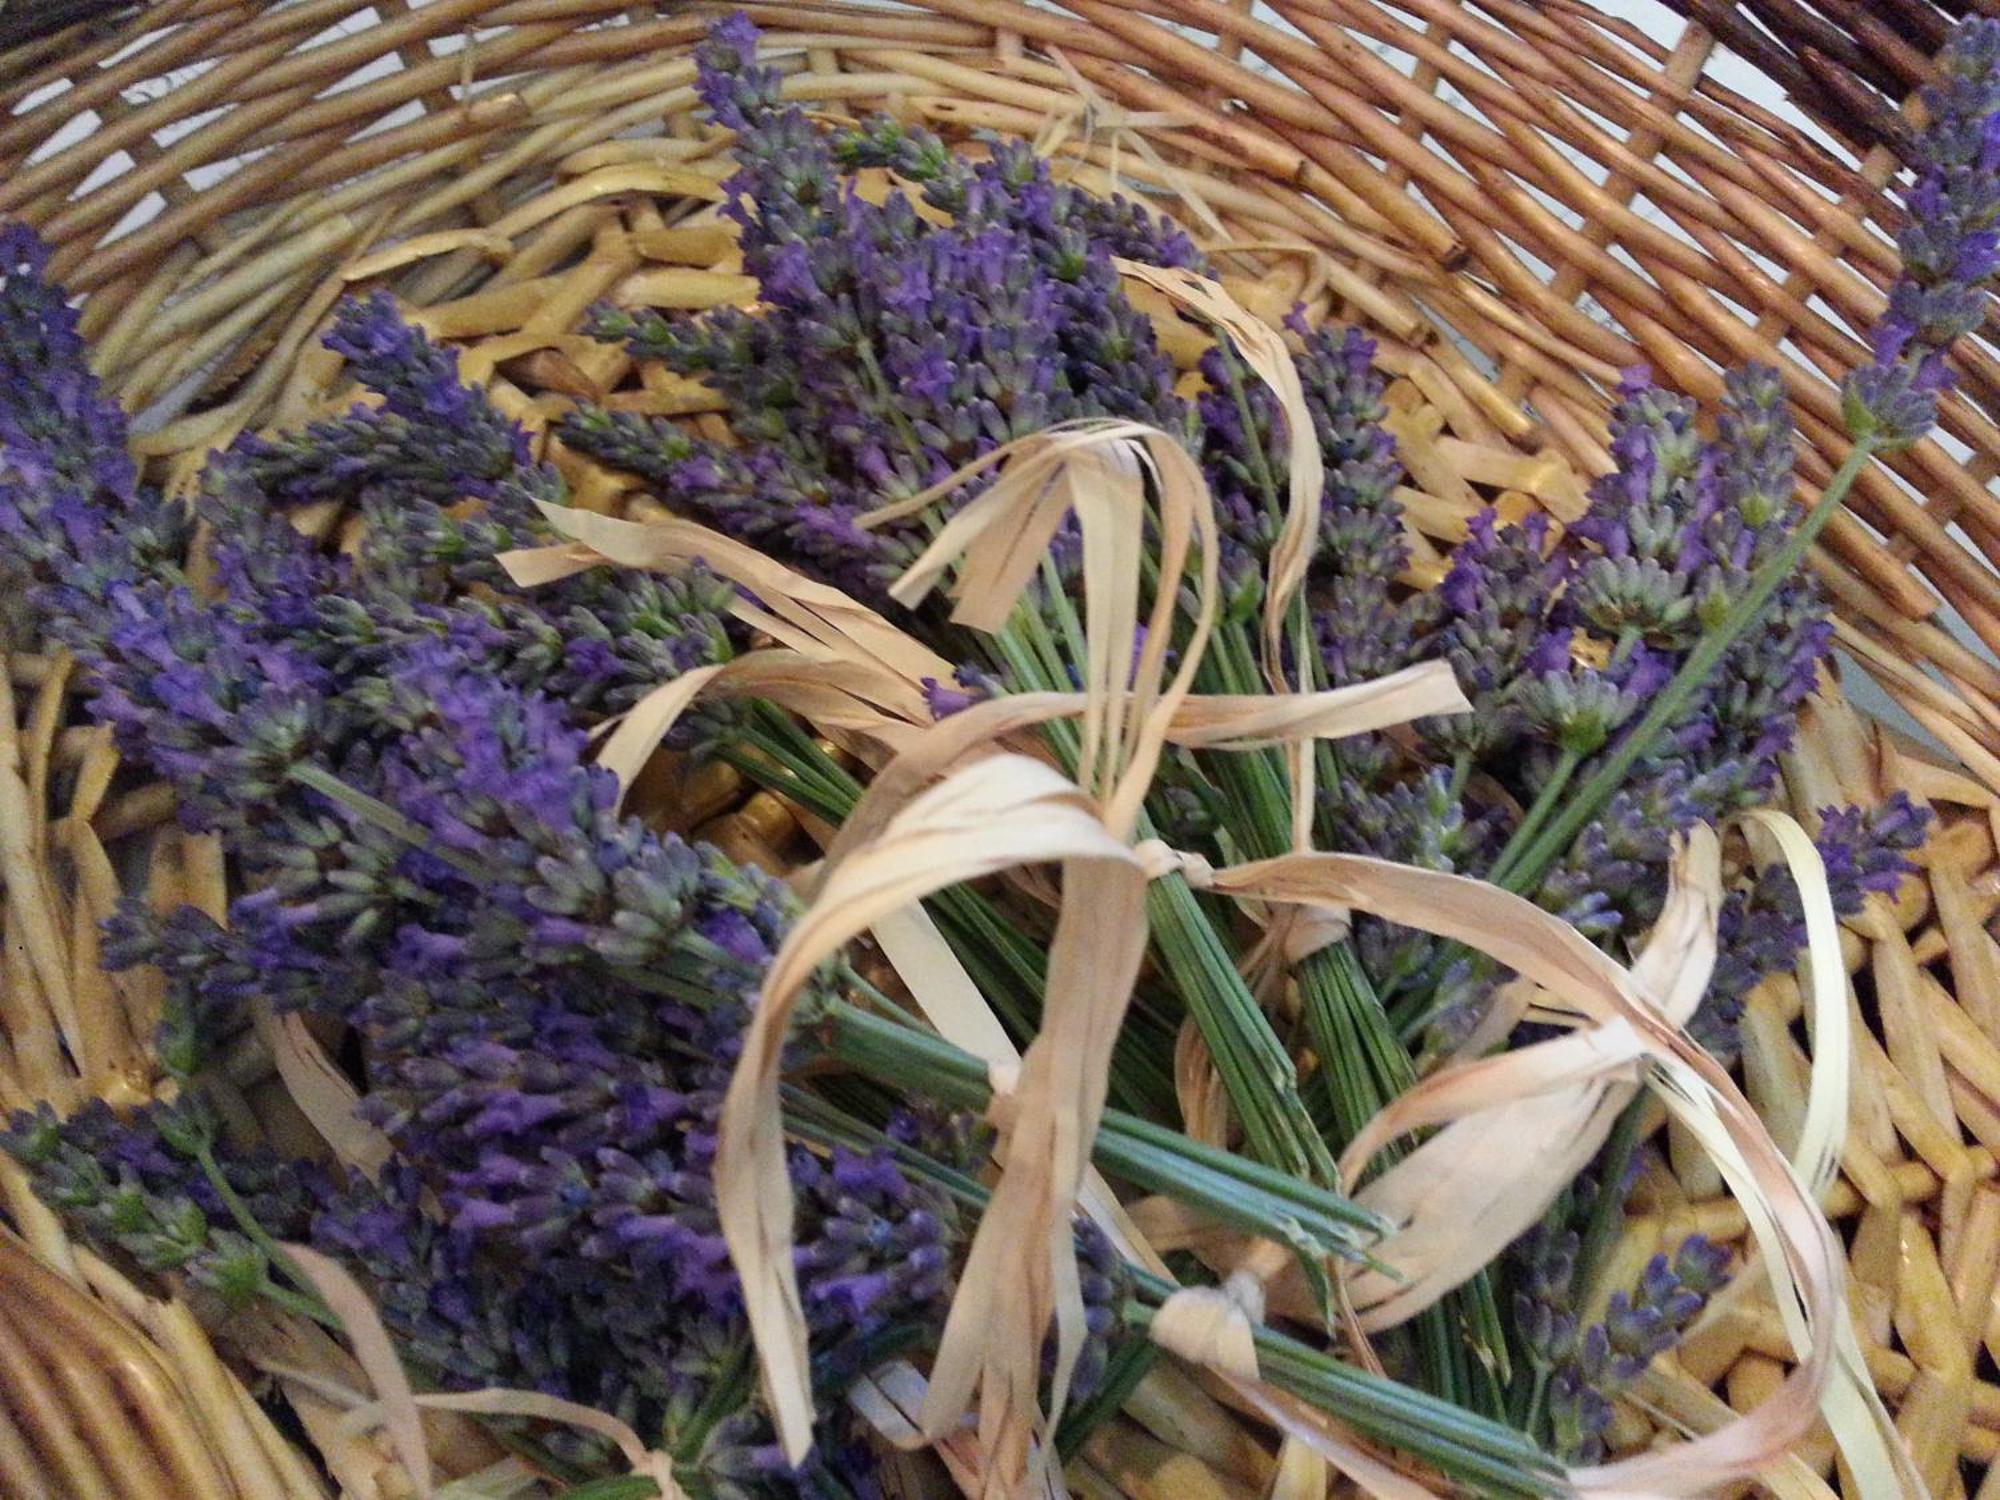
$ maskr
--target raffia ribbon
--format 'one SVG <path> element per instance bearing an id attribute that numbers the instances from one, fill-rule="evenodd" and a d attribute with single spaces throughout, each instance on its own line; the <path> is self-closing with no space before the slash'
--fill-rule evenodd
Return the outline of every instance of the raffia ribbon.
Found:
<path id="1" fill-rule="evenodd" d="M 1219 283 L 1182 268 L 1165 268 L 1120 258 L 1114 262 L 1120 274 L 1153 287 L 1196 318 L 1208 322 L 1227 337 L 1247 366 L 1269 389 L 1283 416 L 1286 442 L 1287 500 L 1283 521 L 1268 560 L 1263 611 L 1262 658 L 1266 679 L 1273 693 L 1287 693 L 1293 688 L 1284 671 L 1284 632 L 1294 622 L 1320 529 L 1325 473 L 1316 428 L 1304 398 L 1302 381 L 1290 352 L 1278 331 L 1242 307 Z M 1300 740 L 1284 747 L 1293 809 L 1292 847 L 1300 852 L 1310 848 L 1315 792 L 1315 770 L 1310 744 Z"/>
<path id="2" fill-rule="evenodd" d="M 661 1500 L 691 1500 L 677 1481 L 669 1454 L 649 1448 L 627 1423 L 610 1414 L 585 1405 L 533 1391 L 498 1388 L 452 1393 L 414 1393 L 372 1300 L 355 1279 L 336 1262 L 304 1245 L 285 1246 L 289 1259 L 340 1320 L 356 1358 L 374 1389 L 374 1398 L 354 1405 L 340 1420 L 343 1428 L 357 1435 L 378 1426 L 387 1428 L 394 1452 L 419 1500 L 428 1500 L 436 1488 L 419 1413 L 424 1409 L 457 1411 L 480 1415 L 507 1415 L 565 1423 L 610 1439 L 626 1460 L 632 1474 L 653 1480 Z"/>

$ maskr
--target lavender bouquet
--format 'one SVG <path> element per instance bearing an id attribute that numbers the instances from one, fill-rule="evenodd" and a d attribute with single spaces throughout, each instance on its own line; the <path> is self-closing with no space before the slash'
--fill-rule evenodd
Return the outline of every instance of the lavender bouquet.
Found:
<path id="1" fill-rule="evenodd" d="M 385 296 L 344 304 L 328 337 L 372 399 L 304 430 L 246 438 L 211 458 L 192 508 L 146 484 L 31 236 L 10 230 L 0 253 L 0 563 L 27 588 L 19 631 L 75 654 L 124 755 L 171 785 L 183 827 L 220 836 L 239 892 L 226 917 L 132 903 L 105 933 L 106 964 L 162 976 L 159 1103 L 18 1115 L 5 1142 L 45 1200 L 106 1250 L 201 1291 L 223 1314 L 256 1300 L 337 1327 L 287 1245 L 310 1244 L 362 1276 L 420 1386 L 525 1388 L 618 1416 L 696 1497 L 873 1495 L 877 1457 L 844 1394 L 875 1369 L 935 1351 L 988 1185 L 990 1073 L 844 959 L 816 970 L 788 1044 L 783 1106 L 796 1275 L 820 1418 L 803 1456 L 770 1409 L 717 1200 L 718 1125 L 759 987 L 801 909 L 784 879 L 625 815 L 593 735 L 661 685 L 749 650 L 737 583 L 697 563 L 670 574 L 599 566 L 523 591 L 499 559 L 561 538 L 562 478 Z M 1118 263 L 1205 272 L 1193 242 L 1139 204 L 1088 196 L 1015 141 L 965 155 L 890 119 L 829 131 L 792 106 L 739 18 L 700 49 L 700 92 L 741 163 L 728 202 L 758 303 L 687 319 L 602 307 L 589 330 L 723 398 L 727 441 L 669 419 L 583 404 L 561 425 L 565 444 L 642 480 L 663 503 L 883 612 L 957 670 L 925 685 L 936 720 L 1015 694 L 1074 692 L 1084 674 L 1083 535 L 1065 522 L 1003 629 L 977 633 L 889 592 L 946 518 L 994 480 L 966 468 L 1062 423 L 1115 420 L 1164 433 L 1199 468 L 1217 515 L 1221 610 L 1197 665 L 1197 691 L 1240 698 L 1269 691 L 1259 628 L 1302 439 L 1316 447 L 1325 486 L 1279 668 L 1301 692 L 1361 685 L 1421 662 L 1447 662 L 1474 711 L 1312 745 L 1312 799 L 1283 751 L 1167 750 L 1139 816 L 1139 832 L 1216 867 L 1285 855 L 1305 825 L 1315 846 L 1483 880 L 1531 901 L 1622 962 L 1664 913 L 1677 838 L 1766 802 L 1832 634 L 1804 553 L 1866 463 L 1928 429 L 1951 342 L 1980 321 L 2000 242 L 2000 26 L 1969 22 L 1946 53 L 1891 308 L 1847 394 L 1853 454 L 1810 511 L 1798 502 L 1784 392 L 1773 371 L 1736 371 L 1707 432 L 1693 404 L 1632 374 L 1617 394 L 1613 472 L 1571 528 L 1479 518 L 1437 590 L 1407 590 L 1398 463 L 1367 338 L 1291 322 L 1299 405 L 1283 402 L 1221 325 L 1188 392 Z M 1565 1465 L 1602 1458 L 1614 1400 L 1701 1312 L 1731 1266 L 1697 1238 L 1604 1297 L 1602 1266 L 1646 1132 L 1639 1104 L 1512 1250 L 1374 1341 L 1375 1364 L 1329 1333 L 1347 1270 L 1375 1266 L 1393 1232 L 1336 1165 L 1370 1121 L 1482 1028 L 1511 975 L 1454 942 L 1365 914 L 1261 993 L 1243 974 L 1247 927 L 1231 902 L 1171 871 L 1146 887 L 1151 947 L 1110 1071 L 1093 1161 L 1110 1183 L 1282 1251 L 1308 1300 L 1249 1332 L 1261 1380 L 1399 1460 L 1481 1494 L 1562 1493 Z M 208 1084 L 225 1042 L 265 1005 L 340 1027 L 381 1166 L 278 1159 L 226 1126 Z M 1145 1380 L 1176 1284 L 1079 1214 L 1066 1230 L 1084 1336 L 1072 1369 L 1049 1338 L 1044 1375 L 1065 1416 L 1045 1442 L 1066 1458 Z M 837 827 L 865 794 L 857 766 L 774 702 L 703 702 L 675 736 Z M 1043 1022 L 1048 915 L 1016 888 L 981 882 L 932 896 L 928 914 L 1017 1046 Z M 1744 995 L 1805 945 L 1800 892 L 1782 871 L 1736 878 L 1721 901 L 1715 971 L 1689 1030 L 1725 1061 Z M 1924 819 L 1902 800 L 1820 812 L 1816 846 L 1837 911 L 1897 884 Z M 545 1424 L 494 1423 L 548 1475 L 584 1485 L 618 1467 L 606 1445 Z M 1191 1071 L 1227 1101 L 1209 1144 L 1185 1133 Z M 1062 721 L 1040 731 L 1041 754 L 1074 772 L 1080 740 Z M 1232 1264 L 1175 1253 L 1180 1283 L 1235 1281 Z M 348 550 L 297 523 L 333 510 L 360 522 Z M 940 506 L 882 525 L 868 513 L 944 488 Z M 877 203 L 851 186 L 869 168 L 901 184 Z M 1166 650 L 1190 649 L 1191 592 Z"/>

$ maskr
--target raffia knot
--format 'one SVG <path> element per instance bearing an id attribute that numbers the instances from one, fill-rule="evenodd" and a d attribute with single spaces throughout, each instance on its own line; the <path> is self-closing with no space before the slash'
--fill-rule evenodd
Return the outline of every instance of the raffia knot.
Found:
<path id="1" fill-rule="evenodd" d="M 1175 849 L 1158 838 L 1138 842 L 1133 851 L 1148 880 L 1156 880 L 1170 874 L 1180 873 L 1190 886 L 1199 889 L 1208 888 L 1213 882 L 1214 868 L 1201 854 Z"/>
<path id="2" fill-rule="evenodd" d="M 1170 1296 L 1153 1319 L 1148 1335 L 1159 1346 L 1188 1361 L 1244 1379 L 1258 1379 L 1255 1333 L 1265 1316 L 1264 1282 L 1249 1269 L 1233 1271 L 1219 1287 L 1185 1287 Z"/>

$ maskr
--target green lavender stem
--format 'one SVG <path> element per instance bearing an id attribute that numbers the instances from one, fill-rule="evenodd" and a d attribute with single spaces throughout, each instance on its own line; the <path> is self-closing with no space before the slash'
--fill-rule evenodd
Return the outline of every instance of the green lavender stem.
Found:
<path id="1" fill-rule="evenodd" d="M 1232 949 L 1183 877 L 1170 873 L 1150 883 L 1147 894 L 1148 917 L 1159 958 L 1209 1050 L 1251 1152 L 1262 1161 L 1324 1184 L 1333 1180 L 1333 1161 L 1299 1091 L 1296 1065 L 1235 966 Z M 1028 690 L 1072 690 L 1064 663 L 1084 660 L 1083 631 L 1072 604 L 1049 569 L 1042 590 L 1056 628 L 1036 609 L 1037 600 L 1024 600 L 1005 629 L 986 640 L 1017 684 Z M 1045 727 L 1048 742 L 1066 766 L 1074 768 L 1079 748 L 1074 725 L 1058 722 Z M 1156 830 L 1142 814 L 1137 834 L 1152 838 Z"/>
<path id="2" fill-rule="evenodd" d="M 1415 1082 L 1415 1067 L 1350 941 L 1343 940 L 1308 956 L 1293 969 L 1307 1031 L 1317 1057 L 1336 1142 L 1350 1141 L 1381 1108 Z M 1506 1377 L 1508 1340 L 1489 1279 L 1482 1271 L 1440 1305 L 1421 1314 L 1415 1325 L 1425 1386 L 1464 1405 L 1498 1414 L 1504 1397 L 1494 1376 Z M 1279 758 L 1268 751 L 1216 756 L 1210 767 L 1234 809 L 1231 830 L 1252 856 L 1273 857 L 1291 848 L 1290 786 Z M 1257 669 L 1241 632 L 1219 631 L 1209 658 L 1210 675 L 1217 690 L 1233 693 L 1258 691 Z M 1384 1156 L 1393 1161 L 1399 1153 L 1392 1147 Z"/>
<path id="3" fill-rule="evenodd" d="M 1431 1466 L 1482 1494 L 1500 1497 L 1557 1496 L 1565 1491 L 1559 1468 L 1531 1440 L 1499 1422 L 1356 1367 L 1270 1328 L 1254 1330 L 1260 1373 L 1269 1383 L 1331 1414 L 1370 1437 Z M 800 1132 L 832 1144 L 896 1150 L 898 1145 L 870 1127 L 793 1092 L 786 1103 L 802 1107 L 797 1122 Z M 975 1212 L 984 1211 L 988 1190 L 972 1178 L 903 1147 L 903 1159 Z M 1177 1286 L 1135 1268 L 1134 1297 L 1124 1313 L 1127 1326 L 1142 1337 Z"/>
<path id="4" fill-rule="evenodd" d="M 1476 1494 L 1495 1496 L 1561 1495 L 1568 1489 L 1556 1464 L 1527 1437 L 1496 1421 L 1372 1375 L 1262 1327 L 1254 1332 L 1261 1376 L 1270 1383 L 1336 1415 L 1360 1431 L 1408 1453 L 1469 1484 Z M 1141 1327 L 1150 1323 L 1150 1309 L 1140 1309 L 1130 1316 Z"/>
<path id="5" fill-rule="evenodd" d="M 596 1479 L 563 1490 L 556 1500 L 656 1500 L 660 1493 L 657 1483 L 651 1477 L 627 1474 Z"/>
<path id="6" fill-rule="evenodd" d="M 1084 1400 L 1071 1406 L 1065 1414 L 1057 1435 L 1057 1452 L 1064 1463 L 1074 1457 L 1090 1434 L 1121 1411 L 1132 1394 L 1157 1361 L 1160 1349 L 1149 1340 L 1132 1339 L 1118 1347 L 1110 1357 L 1101 1384 Z"/>
<path id="7" fill-rule="evenodd" d="M 1362 1239 L 1385 1228 L 1381 1221 L 1343 1197 L 1283 1171 L 1193 1142 L 1178 1132 L 1110 1109 L 1103 1120 L 1092 1158 L 1104 1172 L 1142 1189 L 1167 1194 L 1247 1231 L 1293 1245 L 1310 1257 L 1332 1252 L 1359 1255 Z M 991 1095 L 985 1064 L 941 1039 L 839 1000 L 827 1001 L 820 1032 L 830 1053 L 862 1071 L 912 1087 L 949 1106 L 983 1112 Z"/>
<path id="8" fill-rule="evenodd" d="M 1299 1091 L 1295 1064 L 1233 965 L 1232 955 L 1181 876 L 1169 875 L 1148 886 L 1148 914 L 1161 956 L 1209 1049 L 1252 1151 L 1264 1160 L 1326 1183 L 1332 1180 L 1333 1162 Z M 1085 660 L 1083 632 L 1072 603 L 1045 559 L 1043 591 L 1056 619 L 1056 631 L 1039 612 L 1033 595 L 1023 600 L 1005 629 L 982 640 L 1022 689 L 1071 691 L 1070 665 Z M 858 343 L 858 362 L 866 382 L 921 471 L 927 462 L 926 450 L 904 419 L 872 345 L 864 338 Z M 1074 773 L 1077 749 L 1073 726 L 1059 723 L 1048 726 L 1047 740 Z M 1268 463 L 1260 453 L 1265 482 L 1275 503 Z M 1155 587 L 1178 587 L 1179 580 L 1154 580 Z M 1140 837 L 1152 836 L 1151 826 L 1140 827 Z M 1222 339 L 1225 356 L 1234 357 Z"/>
<path id="9" fill-rule="evenodd" d="M 312 1282 L 301 1273 L 284 1247 L 269 1234 L 229 1181 L 208 1143 L 203 1142 L 194 1149 L 194 1160 L 241 1232 L 262 1252 L 268 1262 L 282 1270 L 296 1285 L 296 1289 L 266 1279 L 259 1294 L 291 1311 L 307 1317 L 336 1332 L 343 1332 L 341 1322 L 312 1289 Z"/>
<path id="10" fill-rule="evenodd" d="M 1557 809 L 1561 798 L 1583 758 L 1577 751 L 1565 749 L 1561 754 L 1550 775 L 1522 820 L 1516 827 L 1488 875 L 1489 880 L 1502 883 L 1513 864 L 1529 846 Z"/>
<path id="11" fill-rule="evenodd" d="M 1597 1191 L 1578 1249 L 1572 1277 L 1573 1285 L 1582 1290 L 1586 1302 L 1621 1226 L 1626 1196 L 1620 1189 L 1639 1141 L 1647 1103 L 1645 1095 L 1633 1099 L 1619 1115 L 1597 1163 Z"/>
<path id="12" fill-rule="evenodd" d="M 1385 1104 L 1415 1082 L 1411 1061 L 1351 946 L 1343 941 L 1308 957 L 1296 970 L 1304 1016 L 1326 1080 L 1338 1145 L 1353 1137 Z M 1216 757 L 1215 774 L 1233 794 L 1243 823 L 1235 830 L 1253 856 L 1268 858 L 1287 853 L 1291 846 L 1291 790 L 1278 757 L 1268 751 Z M 1240 631 L 1217 630 L 1206 664 L 1223 692 L 1255 693 L 1265 686 L 1246 639 Z M 1246 371 L 1225 330 L 1214 327 L 1218 356 L 1245 434 L 1257 432 Z M 1283 526 L 1287 506 L 1263 443 L 1250 444 L 1249 467 L 1272 525 Z M 1303 596 L 1293 603 L 1292 638 L 1303 690 L 1319 686 Z M 1322 769 L 1337 771 L 1337 756 L 1320 755 Z"/>

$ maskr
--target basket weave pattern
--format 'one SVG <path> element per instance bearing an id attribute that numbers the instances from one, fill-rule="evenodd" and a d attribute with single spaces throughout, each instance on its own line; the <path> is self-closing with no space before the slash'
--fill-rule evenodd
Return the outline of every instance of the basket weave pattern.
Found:
<path id="1" fill-rule="evenodd" d="M 1573 517 L 1605 454 L 1605 390 L 1623 365 L 1646 361 L 1682 390 L 1712 396 L 1716 362 L 1765 359 L 1787 370 L 1815 485 L 1839 450 L 1836 387 L 1894 269 L 1887 145 L 1852 167 L 1704 75 L 1715 43 L 1696 26 L 1667 49 L 1578 4 L 1282 0 L 1283 29 L 1233 3 L 931 0 L 923 10 L 750 4 L 800 99 L 841 114 L 884 108 L 961 140 L 982 129 L 1035 137 L 1088 187 L 1144 192 L 1203 239 L 1246 306 L 1361 321 L 1380 339 L 1416 535 L 1411 582 L 1430 584 L 1479 505 Z M 710 422 L 700 388 L 653 375 L 572 332 L 590 301 L 696 309 L 749 295 L 710 207 L 726 165 L 693 118 L 691 47 L 710 17 L 644 15 L 598 0 L 438 0 L 430 5 L 163 0 L 113 35 L 35 43 L 0 57 L 0 217 L 24 217 L 53 242 L 111 388 L 158 423 L 140 442 L 162 480 L 187 483 L 207 451 L 247 429 L 308 419 L 344 402 L 347 383 L 315 334 L 343 292 L 387 284 L 564 470 L 581 504 L 644 515 L 650 502 L 545 435 L 577 396 Z M 1941 621 L 1947 605 L 1988 648 L 2000 648 L 1999 365 L 1983 343 L 1965 350 L 1942 441 L 1924 444 L 1866 483 L 1818 556 L 1848 651 L 1957 761 L 1921 752 L 1828 694 L 1785 772 L 1799 810 L 1907 791 L 1943 815 L 1919 879 L 1848 926 L 1845 951 L 1864 1022 L 1849 1150 L 1828 1208 L 1850 1223 L 1857 1318 L 1872 1370 L 1937 1494 L 1999 1495 L 2000 956 L 1987 927 L 2000 900 L 2000 669 Z M 155 1085 L 145 1045 L 159 1000 L 142 983 L 97 972 L 94 928 L 135 868 L 154 899 L 220 908 L 227 894 L 214 848 L 172 831 L 160 789 L 127 784 L 104 737 L 65 726 L 73 687 L 65 662 L 14 655 L 0 681 L 0 874 L 5 877 L 0 1105 L 146 1097 Z M 178 1304 L 149 1297 L 72 1245 L 1 1168 L 13 1236 L 0 1235 L 0 1492 L 28 1494 L 314 1495 L 324 1491 Z M 1661 1424 L 1699 1430 L 1758 1400 L 1782 1378 L 1789 1346 L 1759 1276 L 1747 1273 L 1619 1420 L 1628 1441 Z M 1698 1152 L 1668 1142 L 1671 1167 L 1645 1179 L 1607 1284 L 1690 1230 L 1740 1242 L 1745 1224 Z M 1168 1493 L 1169 1473 L 1231 1495 L 1267 1479 L 1262 1453 L 1180 1435 L 1186 1455 L 1122 1421 L 1095 1439 L 1086 1463 L 1122 1494 Z M 669 774 L 653 798 L 736 854 L 781 866 L 804 850 L 790 809 L 721 773 Z M 1761 987 L 1745 1020 L 1745 1084 L 1783 1142 L 1803 1097 L 1796 983 Z M 310 1139 L 256 1034 L 232 1061 L 242 1120 L 290 1145 Z M 1802 1454 L 1798 1493 L 1829 1493 L 1830 1445 Z"/>

